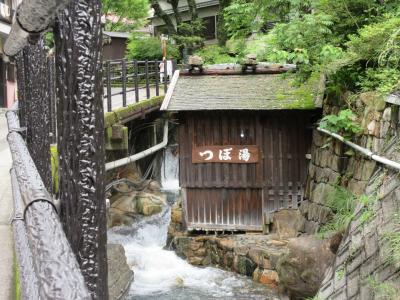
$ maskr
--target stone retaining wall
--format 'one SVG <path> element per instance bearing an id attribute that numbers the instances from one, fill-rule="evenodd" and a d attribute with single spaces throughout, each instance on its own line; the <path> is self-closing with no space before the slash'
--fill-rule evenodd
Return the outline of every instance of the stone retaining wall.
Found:
<path id="1" fill-rule="evenodd" d="M 334 192 L 335 186 L 343 186 L 356 195 L 366 194 L 372 202 L 367 208 L 365 204 L 359 203 L 352 221 L 340 245 L 334 262 L 327 272 L 319 293 L 319 299 L 358 299 L 362 300 L 377 299 L 400 299 L 400 266 L 387 262 L 390 255 L 385 237 L 388 232 L 396 231 L 400 233 L 400 220 L 393 217 L 396 212 L 400 213 L 400 184 L 398 172 L 389 170 L 385 167 L 354 152 L 341 142 L 334 140 L 314 130 L 312 149 L 312 158 L 310 162 L 306 194 L 308 200 L 301 205 L 300 209 L 306 220 L 306 232 L 311 234 L 317 232 L 320 227 L 328 221 L 332 212 L 327 203 L 329 194 Z M 400 153 L 398 134 L 400 132 L 398 106 L 386 105 L 382 99 L 371 93 L 367 93 L 359 97 L 356 101 L 356 110 L 361 119 L 361 124 L 364 130 L 363 134 L 353 141 L 359 145 L 395 161 L 399 161 Z M 338 112 L 338 107 L 333 103 L 326 103 L 324 107 L 324 115 Z"/>

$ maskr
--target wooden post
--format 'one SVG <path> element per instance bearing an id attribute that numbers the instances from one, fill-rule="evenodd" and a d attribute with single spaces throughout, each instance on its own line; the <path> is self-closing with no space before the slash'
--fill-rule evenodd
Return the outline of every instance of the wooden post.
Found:
<path id="1" fill-rule="evenodd" d="M 67 237 L 75 254 L 92 299 L 108 299 L 106 242 L 107 244 L 105 186 L 104 110 L 103 97 L 102 54 L 101 0 L 72 0 L 68 7 L 58 15 L 54 31 L 56 52 L 56 70 L 58 102 L 58 133 L 59 172 L 60 217 Z"/>
<path id="2" fill-rule="evenodd" d="M 112 99 L 111 92 L 112 94 L 111 83 L 111 66 L 110 61 L 107 61 L 106 64 L 106 75 L 107 93 L 107 111 L 110 112 L 112 111 L 112 102 L 111 104 Z"/>
<path id="3" fill-rule="evenodd" d="M 126 84 L 127 86 L 126 82 L 127 78 L 126 80 L 127 71 L 126 66 L 126 61 L 124 58 L 122 61 L 122 75 L 121 73 L 122 79 L 122 91 L 123 103 L 123 107 L 126 107 L 127 103 L 127 99 Z"/>
<path id="4" fill-rule="evenodd" d="M 135 93 L 135 101 L 136 103 L 139 102 L 139 82 L 138 73 L 139 75 L 138 68 L 138 63 L 136 59 L 134 62 L 134 75 Z"/>
<path id="5" fill-rule="evenodd" d="M 146 99 L 149 99 L 150 97 L 150 92 L 149 79 L 149 75 L 148 60 L 146 60 L 145 63 L 145 74 L 146 90 Z"/>

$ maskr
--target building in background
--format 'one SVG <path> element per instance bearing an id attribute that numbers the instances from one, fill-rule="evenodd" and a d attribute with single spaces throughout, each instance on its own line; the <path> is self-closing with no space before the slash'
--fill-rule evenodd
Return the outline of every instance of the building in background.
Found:
<path id="1" fill-rule="evenodd" d="M 112 60 L 121 59 L 125 57 L 128 41 L 130 34 L 126 32 L 116 32 L 104 31 L 103 36 L 103 57 L 104 61 L 108 60 Z"/>
<path id="2" fill-rule="evenodd" d="M 3 59 L 3 54 L 2 52 L 3 46 L 10 32 L 11 28 L 12 18 L 15 12 L 17 6 L 21 1 L 4 0 L 0 0 L 0 53 L 1 57 L 0 62 L 0 107 L 10 107 L 15 99 L 16 86 L 15 77 L 15 69 L 14 64 L 10 63 L 6 63 Z"/>
<path id="3" fill-rule="evenodd" d="M 203 35 L 204 35 L 206 44 L 210 44 L 217 43 L 217 17 L 219 10 L 219 0 L 196 0 L 196 3 L 198 15 L 203 21 L 204 29 Z M 164 21 L 160 18 L 156 16 L 150 17 L 151 24 L 153 31 L 153 36 L 158 36 L 162 34 L 168 34 Z M 179 1 L 179 11 L 184 22 L 190 20 L 189 8 L 186 1 Z M 171 5 L 164 0 L 160 0 L 160 5 L 164 12 L 169 15 L 173 15 L 173 11 Z M 176 21 L 173 19 L 174 23 Z"/>

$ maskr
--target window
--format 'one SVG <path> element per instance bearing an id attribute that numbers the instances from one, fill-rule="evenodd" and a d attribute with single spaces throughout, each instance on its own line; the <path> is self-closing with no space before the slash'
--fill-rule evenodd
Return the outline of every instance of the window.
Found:
<path id="1" fill-rule="evenodd" d="M 206 40 L 211 40 L 216 38 L 216 17 L 214 16 L 210 16 L 212 17 L 207 17 L 202 19 L 204 28 L 203 31 L 203 35 Z"/>

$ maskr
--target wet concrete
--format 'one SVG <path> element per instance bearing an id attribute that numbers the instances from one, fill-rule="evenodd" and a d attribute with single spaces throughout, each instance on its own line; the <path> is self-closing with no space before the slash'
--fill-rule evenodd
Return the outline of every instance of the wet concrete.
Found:
<path id="1" fill-rule="evenodd" d="M 11 156 L 6 138 L 8 132 L 6 119 L 5 116 L 5 110 L 0 110 L 0 183 L 0 232 L 1 243 L 0 266 L 0 300 L 5 300 L 12 299 L 13 281 L 13 242 L 11 226 L 10 224 L 13 210 L 12 205 L 11 179 L 10 178 L 9 171 L 11 167 Z"/>

